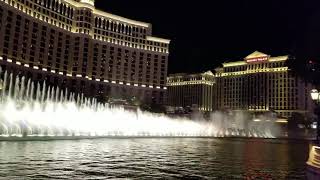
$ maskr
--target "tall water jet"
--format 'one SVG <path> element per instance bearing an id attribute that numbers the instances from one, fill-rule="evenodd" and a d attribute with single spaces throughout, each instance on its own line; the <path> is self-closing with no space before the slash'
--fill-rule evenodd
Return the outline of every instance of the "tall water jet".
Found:
<path id="1" fill-rule="evenodd" d="M 262 126 L 249 126 L 245 128 L 238 120 L 230 121 L 227 116 L 221 113 L 213 116 L 210 121 L 206 121 L 198 119 L 191 120 L 187 118 L 174 118 L 161 114 L 155 114 L 139 111 L 128 111 L 121 107 L 116 107 L 105 104 L 98 103 L 97 99 L 85 97 L 83 94 L 76 94 L 65 89 L 47 85 L 46 83 L 34 82 L 24 77 L 14 76 L 11 72 L 8 78 L 8 72 L 4 72 L 2 87 L 0 107 L 0 137 L 5 138 L 16 137 L 20 138 L 39 137 L 89 137 L 108 137 L 112 136 L 139 137 L 151 136 L 162 137 L 192 137 L 196 136 L 205 137 L 213 137 L 240 136 L 251 137 L 272 138 L 273 136 L 270 131 Z"/>

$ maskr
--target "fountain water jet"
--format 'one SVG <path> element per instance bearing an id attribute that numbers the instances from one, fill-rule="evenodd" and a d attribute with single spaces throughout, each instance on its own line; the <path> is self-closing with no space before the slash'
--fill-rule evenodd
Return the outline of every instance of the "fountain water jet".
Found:
<path id="1" fill-rule="evenodd" d="M 83 97 L 83 94 L 75 94 L 59 88 L 51 86 L 47 86 L 45 82 L 41 84 L 19 76 L 13 77 L 13 73 L 4 72 L 1 91 L 0 112 L 0 139 L 14 137 L 24 138 L 33 137 L 53 137 L 55 138 L 68 137 L 151 137 L 230 137 L 239 136 L 269 138 L 273 138 L 272 134 L 264 128 L 256 129 L 256 127 L 245 129 L 226 126 L 227 121 L 223 114 L 217 114 L 213 116 L 211 121 L 206 121 L 192 120 L 185 118 L 173 118 L 160 114 L 154 114 L 137 110 L 136 112 L 126 110 L 120 107 L 111 107 L 110 105 L 98 103 L 96 99 Z M 2 75 L 1 68 L 0 75 Z"/>

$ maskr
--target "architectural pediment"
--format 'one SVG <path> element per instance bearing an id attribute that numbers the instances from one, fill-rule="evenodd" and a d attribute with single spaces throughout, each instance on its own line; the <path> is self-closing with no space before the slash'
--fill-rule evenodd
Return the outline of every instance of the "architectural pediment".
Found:
<path id="1" fill-rule="evenodd" d="M 214 76 L 214 75 L 210 70 L 204 73 L 203 74 L 203 75 L 207 75 Z"/>
<path id="2" fill-rule="evenodd" d="M 266 57 L 270 55 L 268 55 L 258 51 L 256 51 L 252 53 L 246 57 L 244 58 L 247 59 L 253 59 L 261 57 Z"/>

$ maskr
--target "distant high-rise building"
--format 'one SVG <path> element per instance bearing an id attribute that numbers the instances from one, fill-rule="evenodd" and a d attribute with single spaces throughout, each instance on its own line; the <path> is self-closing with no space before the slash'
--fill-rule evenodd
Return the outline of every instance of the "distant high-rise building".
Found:
<path id="1" fill-rule="evenodd" d="M 152 36 L 152 28 L 151 24 L 129 19 L 98 10 L 94 6 L 94 0 L 0 0 L 0 64 L 2 68 L 14 73 L 23 75 L 39 81 L 45 80 L 49 84 L 58 85 L 63 88 L 67 88 L 74 92 L 83 93 L 88 96 L 105 96 L 130 97 L 134 96 L 147 103 L 163 104 L 166 96 L 166 83 L 169 48 L 169 40 Z"/>
<path id="2" fill-rule="evenodd" d="M 168 94 L 168 105 L 176 107 L 184 107 L 197 108 L 201 111 L 212 111 L 215 80 L 214 74 L 210 71 L 206 72 L 197 74 L 175 74 L 171 75 L 167 78 Z"/>
<path id="3" fill-rule="evenodd" d="M 240 61 L 223 63 L 223 67 L 216 69 L 217 88 L 216 91 L 215 109 L 246 110 L 253 112 L 276 111 L 281 117 L 291 117 L 293 113 L 307 113 L 312 107 L 312 102 L 310 96 L 311 85 L 307 83 L 302 79 L 298 77 L 288 68 L 287 63 L 289 56 L 284 56 L 272 57 L 269 55 L 256 51 Z"/>
<path id="4" fill-rule="evenodd" d="M 183 107 L 195 105 L 199 105 L 199 110 L 203 111 L 222 110 L 237 110 L 246 111 L 254 113 L 258 113 L 272 111 L 285 118 L 291 117 L 293 113 L 300 113 L 304 114 L 312 111 L 313 105 L 310 95 L 311 85 L 296 75 L 288 68 L 287 63 L 289 56 L 281 56 L 275 57 L 256 51 L 240 61 L 223 63 L 223 66 L 215 69 L 215 74 L 208 72 L 200 74 L 177 74 L 171 75 L 167 78 L 168 92 L 168 105 L 178 107 Z"/>

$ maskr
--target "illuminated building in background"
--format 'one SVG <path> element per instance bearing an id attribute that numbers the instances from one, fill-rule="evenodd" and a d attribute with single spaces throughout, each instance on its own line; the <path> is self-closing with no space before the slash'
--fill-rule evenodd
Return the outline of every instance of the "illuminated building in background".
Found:
<path id="1" fill-rule="evenodd" d="M 67 88 L 74 92 L 83 93 L 88 96 L 134 96 L 140 98 L 143 102 L 162 104 L 166 96 L 166 82 L 169 47 L 170 40 L 153 37 L 151 24 L 129 19 L 101 11 L 94 7 L 94 0 L 0 0 L 0 63 L 3 68 L 16 74 L 20 74 L 41 81 L 45 80 L 49 84 L 58 85 L 62 88 Z"/>
<path id="2" fill-rule="evenodd" d="M 223 68 L 216 68 L 216 74 L 217 88 L 215 92 L 217 97 L 214 102 L 214 109 L 247 110 L 253 112 L 275 111 L 281 116 L 287 118 L 292 116 L 292 113 L 307 113 L 312 107 L 312 102 L 309 94 L 311 86 L 298 77 L 288 68 L 287 63 L 289 56 L 284 56 L 272 57 L 269 55 L 256 51 L 245 58 L 241 61 L 223 63 Z"/>
<path id="3" fill-rule="evenodd" d="M 275 57 L 256 51 L 240 61 L 223 63 L 221 68 L 215 68 L 215 74 L 208 72 L 200 74 L 177 74 L 171 75 L 167 78 L 168 94 L 168 105 L 176 107 L 185 107 L 194 105 L 198 105 L 200 111 L 226 110 L 235 110 L 248 111 L 254 113 L 259 113 L 271 111 L 276 113 L 283 118 L 287 118 L 292 117 L 293 113 L 299 113 L 304 114 L 312 111 L 313 103 L 308 92 L 312 89 L 311 85 L 295 75 L 288 67 L 289 56 L 281 56 Z"/>
<path id="4" fill-rule="evenodd" d="M 201 111 L 212 111 L 215 80 L 214 74 L 210 71 L 198 74 L 175 74 L 171 75 L 167 78 L 168 94 L 168 105 L 175 107 L 194 107 Z"/>

